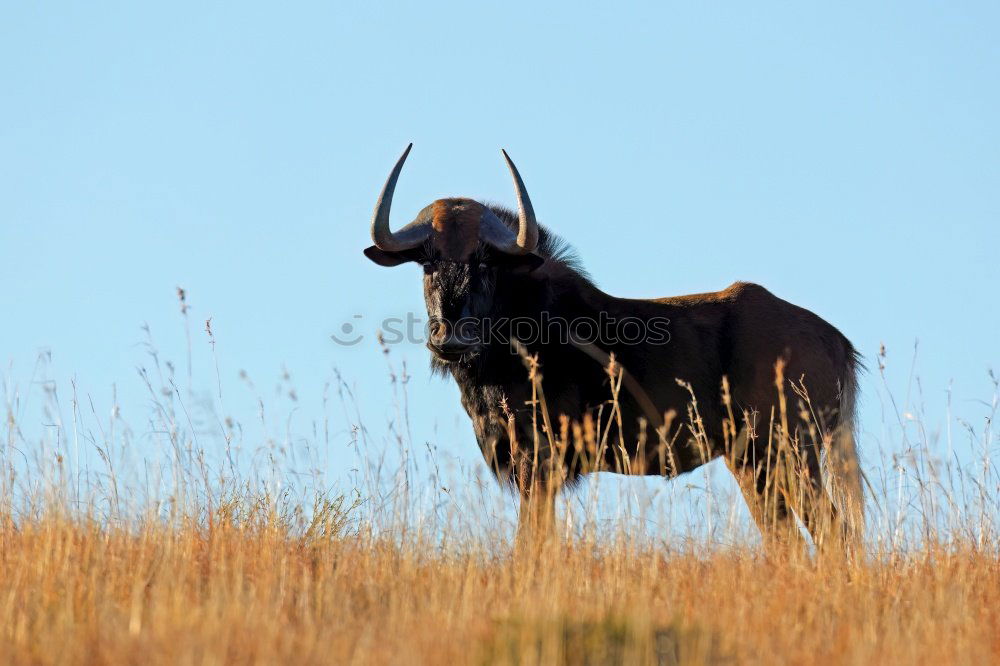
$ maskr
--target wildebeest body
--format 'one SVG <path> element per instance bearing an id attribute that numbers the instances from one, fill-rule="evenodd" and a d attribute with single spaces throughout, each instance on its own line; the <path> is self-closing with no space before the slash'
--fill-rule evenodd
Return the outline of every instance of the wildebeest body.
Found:
<path id="1" fill-rule="evenodd" d="M 519 487 L 532 516 L 544 495 L 542 514 L 551 513 L 552 490 L 586 472 L 603 470 L 672 476 L 686 472 L 718 456 L 725 456 L 764 535 L 776 524 L 791 525 L 796 511 L 816 538 L 826 524 L 836 524 L 839 535 L 860 528 L 862 499 L 853 438 L 853 420 L 858 354 L 838 330 L 813 313 L 778 298 L 759 285 L 738 282 L 719 292 L 647 300 L 616 298 L 598 289 L 562 242 L 539 225 L 518 172 L 504 153 L 514 179 L 519 206 L 517 213 L 469 199 L 441 199 L 426 207 L 412 223 L 393 233 L 387 220 L 393 192 L 406 152 L 387 180 L 372 220 L 373 245 L 364 251 L 371 260 L 388 267 L 412 261 L 422 265 L 433 366 L 456 380 L 484 457 L 498 477 Z M 560 426 L 588 424 L 599 429 L 600 448 L 585 454 L 553 431 L 551 419 L 559 419 Z M 777 489 L 775 471 L 782 471 L 780 443 L 793 447 L 784 457 L 796 465 L 806 490 Z M 820 458 L 824 448 L 835 472 L 832 480 L 851 520 L 837 518 L 837 507 L 823 487 Z M 545 377 L 540 383 L 529 381 L 525 358 Z M 540 389 L 546 398 L 542 418 L 551 417 L 545 428 L 540 425 Z M 607 371 L 610 360 L 628 376 Z"/>
<path id="2" fill-rule="evenodd" d="M 738 282 L 719 292 L 647 300 L 616 298 L 598 290 L 593 283 L 561 258 L 552 258 L 531 274 L 515 276 L 496 288 L 497 314 L 538 319 L 543 311 L 569 322 L 583 317 L 597 322 L 601 313 L 619 320 L 627 318 L 668 320 L 669 339 L 665 344 L 621 343 L 605 338 L 603 347 L 635 378 L 661 412 L 672 410 L 679 416 L 675 424 L 682 427 L 691 395 L 677 380 L 691 384 L 706 435 L 718 447 L 723 441 L 722 425 L 728 414 L 720 398 L 723 375 L 730 381 L 733 408 L 741 422 L 744 412 L 757 415 L 757 423 L 765 429 L 776 404 L 775 361 L 785 359 L 785 377 L 803 382 L 815 407 L 831 431 L 841 422 L 841 390 L 855 379 L 855 352 L 847 338 L 815 314 L 784 301 L 758 285 Z M 509 412 L 514 412 L 521 442 L 532 441 L 531 390 L 523 363 L 506 345 L 498 344 L 485 348 L 466 364 L 433 362 L 439 370 L 450 372 L 461 389 L 463 406 L 470 416 L 481 448 L 492 468 L 506 478 L 510 470 Z M 605 369 L 577 348 L 560 342 L 541 344 L 527 341 L 526 348 L 539 357 L 549 411 L 577 421 L 610 401 L 610 379 Z M 619 395 L 622 412 L 623 437 L 633 473 L 662 473 L 651 444 L 646 461 L 635 460 L 641 417 L 647 421 L 647 438 L 656 436 L 635 397 L 623 389 Z M 704 462 L 704 452 L 682 440 L 682 445 L 674 448 L 678 468 L 665 470 L 675 474 L 690 471 Z M 608 470 L 622 469 L 619 452 L 608 446 L 605 465 Z M 572 477 L 581 471 L 582 459 L 568 451 L 565 464 Z M 542 253 L 552 238 L 542 229 Z M 494 208 L 505 221 L 512 218 L 510 211 Z M 711 454 L 724 454 L 716 447 Z"/>

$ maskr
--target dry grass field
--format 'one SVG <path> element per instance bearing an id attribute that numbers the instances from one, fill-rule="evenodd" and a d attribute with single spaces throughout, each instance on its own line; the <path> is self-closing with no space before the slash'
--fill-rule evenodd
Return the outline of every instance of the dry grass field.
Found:
<path id="1" fill-rule="evenodd" d="M 944 449 L 915 427 L 894 453 L 867 455 L 870 511 L 865 555 L 850 561 L 797 548 L 764 553 L 749 527 L 717 525 L 713 538 L 678 537 L 636 527 L 637 521 L 599 522 L 563 507 L 556 539 L 512 545 L 510 519 L 498 515 L 472 525 L 455 515 L 496 510 L 470 499 L 459 512 L 414 512 L 417 482 L 398 480 L 425 470 L 401 458 L 388 483 L 372 482 L 371 470 L 358 474 L 358 487 L 334 493 L 317 477 L 296 485 L 294 470 L 312 468 L 308 453 L 297 459 L 279 442 L 264 442 L 252 466 L 232 459 L 250 438 L 237 423 L 218 422 L 216 440 L 201 432 L 171 374 L 155 363 L 142 372 L 152 405 L 147 448 L 135 452 L 136 435 L 113 408 L 110 419 L 86 414 L 82 397 L 61 403 L 57 390 L 47 391 L 45 414 L 58 432 L 32 441 L 17 391 L 6 385 L 7 406 L 0 505 L 0 662 L 29 664 L 319 664 L 899 664 L 984 663 L 1000 661 L 1000 573 L 996 434 L 989 427 L 998 399 L 987 404 L 986 430 L 971 428 Z M 360 459 L 379 458 L 362 447 L 368 429 L 354 424 Z M 80 448 L 91 450 L 88 475 L 79 473 Z M 725 498 L 716 497 L 714 515 L 726 516 Z M 968 448 L 962 465 L 951 449 Z"/>
<path id="2" fill-rule="evenodd" d="M 399 543 L 350 533 L 294 534 L 278 516 L 265 513 L 237 522 L 169 527 L 148 523 L 126 531 L 46 514 L 20 526 L 9 523 L 3 527 L 0 660 L 12 663 L 149 663 L 182 664 L 255 663 L 416 664 L 987 663 L 1000 659 L 1000 568 L 995 554 L 969 544 L 935 548 L 854 566 L 827 566 L 799 558 L 767 558 L 747 547 L 698 555 L 670 555 L 631 543 L 555 545 L 530 553 L 494 554 L 482 546 L 440 550 L 435 544 Z"/>

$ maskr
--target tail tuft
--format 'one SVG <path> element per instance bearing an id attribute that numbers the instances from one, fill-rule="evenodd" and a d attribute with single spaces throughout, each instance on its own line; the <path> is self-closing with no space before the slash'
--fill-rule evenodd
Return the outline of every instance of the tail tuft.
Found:
<path id="1" fill-rule="evenodd" d="M 844 520 L 847 532 L 860 539 L 864 529 L 864 500 L 862 477 L 855 439 L 855 423 L 857 403 L 857 374 L 864 368 L 860 355 L 848 342 L 848 356 L 844 376 L 841 381 L 839 413 L 828 454 L 827 469 L 830 476 L 830 487 L 835 501 Z"/>

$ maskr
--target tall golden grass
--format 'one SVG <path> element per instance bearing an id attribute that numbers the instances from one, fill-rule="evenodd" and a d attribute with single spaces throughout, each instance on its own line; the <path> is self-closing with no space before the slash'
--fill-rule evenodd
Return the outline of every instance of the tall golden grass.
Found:
<path id="1" fill-rule="evenodd" d="M 1000 477 L 990 457 L 998 442 L 994 430 L 967 429 L 968 465 L 941 455 L 929 437 L 913 437 L 866 467 L 871 510 L 863 557 L 828 558 L 798 547 L 763 552 L 738 498 L 696 493 L 684 501 L 706 510 L 698 519 L 717 521 L 708 534 L 661 529 L 667 521 L 626 509 L 621 520 L 607 521 L 570 501 L 559 509 L 557 537 L 512 545 L 511 519 L 481 494 L 460 499 L 454 478 L 447 493 L 432 450 L 421 467 L 406 453 L 417 448 L 400 421 L 388 427 L 400 454 L 392 459 L 369 443 L 372 429 L 353 421 L 349 387 L 338 387 L 362 462 L 355 487 L 331 493 L 307 451 L 292 466 L 292 443 L 268 440 L 255 447 L 240 425 L 218 418 L 215 438 L 206 435 L 168 368 L 151 351 L 152 365 L 141 373 L 152 405 L 147 438 L 154 446 L 135 452 L 137 436 L 112 408 L 111 419 L 86 418 L 82 397 L 61 406 L 57 390 L 47 391 L 49 424 L 58 429 L 32 443 L 9 385 L 0 500 L 0 661 L 38 664 L 157 664 L 296 663 L 353 664 L 490 664 L 983 663 L 1000 661 L 1000 563 L 997 524 Z M 393 386 L 405 422 L 404 371 L 392 369 Z M 81 448 L 93 450 L 91 473 L 80 474 Z M 251 460 L 239 460 L 239 450 L 254 450 Z M 991 420 L 998 403 L 995 395 L 987 410 Z"/>
<path id="2" fill-rule="evenodd" d="M 290 533 L 277 516 L 262 517 L 261 522 L 214 527 L 145 525 L 126 530 L 42 515 L 28 525 L 3 527 L 0 659 L 12 663 L 305 663 L 362 664 L 745 663 L 988 663 L 1000 657 L 1000 573 L 995 555 L 972 547 L 928 548 L 908 555 L 849 567 L 823 566 L 802 558 L 768 558 L 750 548 L 673 556 L 623 540 L 602 544 L 558 544 L 530 553 L 498 554 L 479 546 L 444 551 L 433 544 L 405 543 L 344 533 L 313 539 Z"/>

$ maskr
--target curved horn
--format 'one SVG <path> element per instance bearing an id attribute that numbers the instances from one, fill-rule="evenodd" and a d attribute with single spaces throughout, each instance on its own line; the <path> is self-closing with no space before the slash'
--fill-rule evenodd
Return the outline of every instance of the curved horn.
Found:
<path id="1" fill-rule="evenodd" d="M 396 252 L 410 249 L 424 242 L 430 233 L 430 227 L 426 225 L 409 226 L 394 234 L 390 229 L 389 222 L 391 205 L 395 187 L 402 168 L 413 144 L 410 143 L 397 161 L 384 186 L 375 207 L 371 224 L 371 236 L 376 247 L 383 251 Z"/>
<path id="2" fill-rule="evenodd" d="M 535 250 L 538 240 L 538 227 L 532 205 L 523 182 L 517 169 L 507 153 L 502 148 L 502 153 L 514 182 L 519 211 L 519 227 L 515 246 L 505 251 L 517 254 L 525 254 Z"/>

